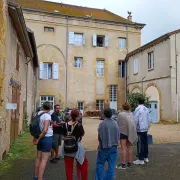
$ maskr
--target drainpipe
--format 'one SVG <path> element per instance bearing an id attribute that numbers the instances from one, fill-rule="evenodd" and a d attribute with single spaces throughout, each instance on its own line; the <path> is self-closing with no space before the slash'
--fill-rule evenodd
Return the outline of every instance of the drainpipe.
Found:
<path id="1" fill-rule="evenodd" d="M 67 91 L 68 86 L 67 88 L 68 80 L 68 46 L 69 34 L 68 30 L 69 32 L 68 27 L 68 16 L 66 16 L 66 64 L 65 62 L 66 70 L 66 74 L 65 89 L 66 89 L 65 92 L 65 109 L 67 106 L 67 102 L 68 96 L 67 94 L 68 92 L 67 93 L 68 89 Z"/>
<path id="2" fill-rule="evenodd" d="M 176 38 L 176 33 L 175 36 L 175 54 L 176 68 L 176 109 L 177 113 L 176 111 L 177 115 L 176 113 L 177 123 L 180 121 L 178 120 L 179 116 L 178 110 L 179 108 L 178 95 L 178 76 L 177 78 L 178 74 L 177 63 L 177 55 L 178 57 L 177 53 L 177 49 Z"/>

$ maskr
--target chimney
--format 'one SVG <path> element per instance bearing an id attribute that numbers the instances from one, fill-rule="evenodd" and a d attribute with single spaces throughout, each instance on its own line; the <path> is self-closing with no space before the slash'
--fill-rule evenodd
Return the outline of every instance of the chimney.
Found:
<path id="1" fill-rule="evenodd" d="M 127 19 L 130 21 L 132 21 L 132 15 L 131 14 L 133 13 L 128 11 L 128 15 Z"/>

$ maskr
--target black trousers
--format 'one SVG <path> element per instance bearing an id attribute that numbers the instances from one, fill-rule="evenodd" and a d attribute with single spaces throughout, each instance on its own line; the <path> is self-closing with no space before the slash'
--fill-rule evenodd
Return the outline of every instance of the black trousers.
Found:
<path id="1" fill-rule="evenodd" d="M 139 160 L 144 160 L 144 158 L 148 158 L 148 152 L 149 154 L 148 149 L 148 139 L 147 132 L 139 132 L 137 133 L 138 137 L 137 148 L 138 156 Z"/>

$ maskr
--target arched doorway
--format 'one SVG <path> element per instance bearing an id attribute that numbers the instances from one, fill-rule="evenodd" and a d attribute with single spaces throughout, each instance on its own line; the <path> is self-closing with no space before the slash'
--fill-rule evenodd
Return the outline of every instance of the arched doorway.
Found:
<path id="1" fill-rule="evenodd" d="M 159 92 L 157 88 L 157 86 L 151 85 L 149 85 L 146 89 L 145 94 L 146 92 L 146 95 L 150 97 L 149 102 L 149 108 L 151 121 L 154 123 L 158 123 L 160 119 L 160 96 Z"/>

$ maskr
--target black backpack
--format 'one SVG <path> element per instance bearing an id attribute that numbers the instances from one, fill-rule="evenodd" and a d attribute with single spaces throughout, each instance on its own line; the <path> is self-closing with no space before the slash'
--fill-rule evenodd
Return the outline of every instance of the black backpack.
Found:
<path id="1" fill-rule="evenodd" d="M 38 138 L 41 133 L 40 127 L 39 122 L 40 124 L 40 117 L 44 114 L 46 113 L 44 112 L 38 115 L 37 113 L 36 115 L 32 120 L 30 126 L 30 132 L 33 137 Z"/>
<path id="2" fill-rule="evenodd" d="M 71 131 L 68 131 L 68 123 L 66 123 L 67 135 L 64 139 L 64 151 L 67 153 L 74 153 L 78 151 L 78 143 L 75 136 L 72 135 L 74 129 L 78 123 L 79 122 L 75 123 L 75 124 L 71 126 Z"/>

